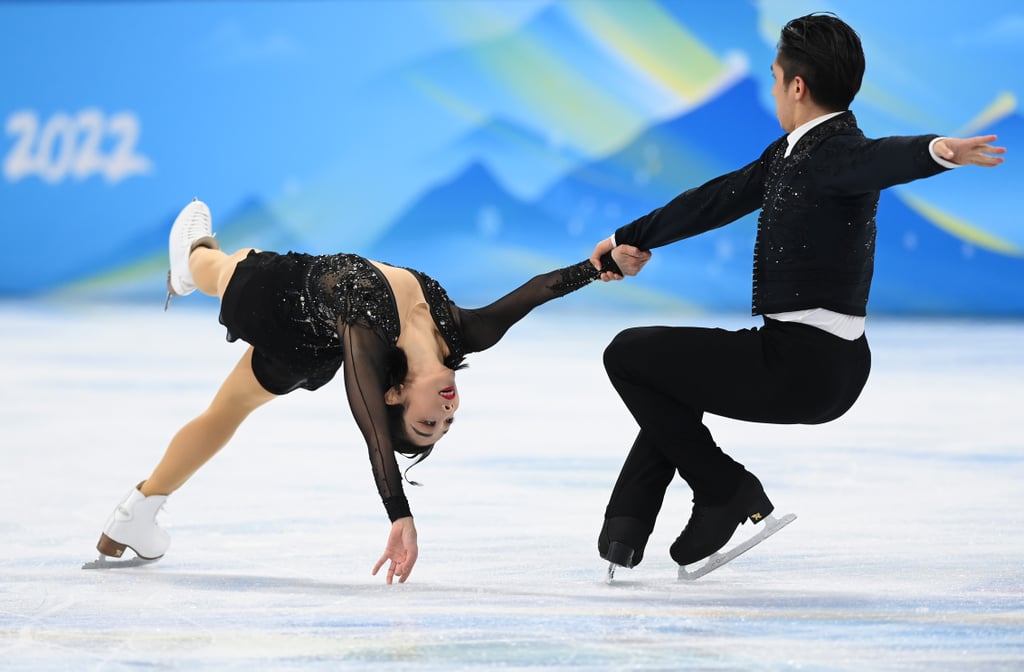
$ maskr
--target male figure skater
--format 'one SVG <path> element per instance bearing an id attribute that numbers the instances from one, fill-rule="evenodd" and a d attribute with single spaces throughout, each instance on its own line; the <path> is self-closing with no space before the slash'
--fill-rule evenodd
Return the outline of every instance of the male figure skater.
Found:
<path id="1" fill-rule="evenodd" d="M 752 314 L 763 316 L 764 326 L 736 331 L 685 327 L 638 327 L 620 332 L 606 349 L 603 360 L 611 382 L 641 427 L 610 496 L 598 542 L 599 554 L 614 565 L 630 567 L 639 563 L 673 475 L 678 472 L 694 493 L 692 515 L 669 552 L 681 566 L 700 561 L 724 547 L 742 521 L 761 522 L 774 508 L 757 477 L 719 448 L 702 420 L 704 413 L 755 422 L 817 424 L 837 419 L 853 405 L 869 376 L 870 354 L 865 334 L 865 316 L 873 270 L 876 213 L 880 190 L 965 165 L 992 167 L 1001 163 L 1005 148 L 992 146 L 995 135 L 958 139 L 932 135 L 870 139 L 863 135 L 849 107 L 860 87 L 866 63 L 858 33 L 832 14 L 814 14 L 791 20 L 782 30 L 772 71 L 777 118 L 786 132 L 750 164 L 680 194 L 666 205 L 622 227 L 594 247 L 593 261 L 620 244 L 648 250 L 718 228 L 760 208 L 754 253 Z M 618 274 L 604 273 L 603 280 L 620 279 Z"/>

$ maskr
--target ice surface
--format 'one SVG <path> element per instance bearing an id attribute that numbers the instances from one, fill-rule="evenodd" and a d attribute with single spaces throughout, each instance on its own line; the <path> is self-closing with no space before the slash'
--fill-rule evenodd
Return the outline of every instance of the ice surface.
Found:
<path id="1" fill-rule="evenodd" d="M 459 374 L 463 403 L 456 426 L 430 459 L 410 472 L 425 487 L 408 489 L 419 532 L 420 558 L 408 584 L 388 586 L 369 574 L 390 529 L 339 380 L 315 394 L 298 392 L 257 411 L 226 449 L 170 500 L 162 519 L 174 540 L 166 558 L 152 565 L 127 570 L 84 571 L 104 520 L 122 495 L 151 470 L 173 432 L 202 408 L 244 348 L 226 342 L 213 312 L 184 301 L 162 314 L 160 307 L 0 305 L 0 540 L 0 669 L 5 670 L 723 670 L 1024 670 L 1024 537 L 1019 510 L 1024 492 L 1024 322 L 868 320 L 875 367 L 859 405 L 838 421 L 817 427 L 756 425 L 708 418 L 720 444 L 759 475 L 779 510 L 798 514 L 798 521 L 729 565 L 694 583 L 679 582 L 667 549 L 687 517 L 689 492 L 680 482 L 670 493 L 643 563 L 607 584 L 595 547 L 603 506 L 636 428 L 603 375 L 600 352 L 617 330 L 633 324 L 659 322 L 749 326 L 751 318 L 576 316 L 542 308 Z"/>

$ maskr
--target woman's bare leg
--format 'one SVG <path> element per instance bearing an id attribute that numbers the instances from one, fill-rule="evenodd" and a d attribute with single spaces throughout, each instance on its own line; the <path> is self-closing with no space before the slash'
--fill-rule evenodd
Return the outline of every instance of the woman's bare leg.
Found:
<path id="1" fill-rule="evenodd" d="M 203 413 L 187 424 L 174 436 L 161 461 L 152 474 L 139 488 L 143 495 L 169 495 L 183 484 L 227 443 L 245 418 L 254 410 L 276 397 L 261 386 L 252 372 L 251 360 L 253 349 L 250 347 L 221 386 L 210 405 Z M 203 284 L 196 284 L 202 290 Z"/>
<path id="2" fill-rule="evenodd" d="M 251 368 L 252 350 L 251 346 L 221 386 L 210 405 L 203 413 L 181 428 L 171 441 L 162 459 L 150 477 L 138 488 L 146 496 L 157 494 L 168 495 L 177 489 L 226 444 L 245 418 L 254 410 L 276 396 L 264 390 L 255 377 Z M 222 297 L 238 263 L 246 258 L 252 248 L 245 248 L 229 254 L 215 248 L 199 246 L 189 255 L 189 269 L 198 290 L 207 295 Z"/>
<path id="3" fill-rule="evenodd" d="M 198 290 L 207 295 L 218 297 L 222 297 L 238 263 L 246 258 L 252 248 L 243 248 L 229 255 L 221 250 L 207 247 L 196 247 L 189 256 L 189 269 Z"/>

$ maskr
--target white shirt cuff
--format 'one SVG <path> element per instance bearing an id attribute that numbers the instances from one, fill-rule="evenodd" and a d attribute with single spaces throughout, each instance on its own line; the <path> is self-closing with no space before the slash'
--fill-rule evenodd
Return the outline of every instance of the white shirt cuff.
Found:
<path id="1" fill-rule="evenodd" d="M 952 169 L 961 167 L 960 164 L 953 163 L 938 156 L 934 149 L 934 145 L 940 140 L 945 138 L 941 137 L 934 138 L 930 143 L 928 148 L 931 156 L 939 165 L 945 168 Z"/>

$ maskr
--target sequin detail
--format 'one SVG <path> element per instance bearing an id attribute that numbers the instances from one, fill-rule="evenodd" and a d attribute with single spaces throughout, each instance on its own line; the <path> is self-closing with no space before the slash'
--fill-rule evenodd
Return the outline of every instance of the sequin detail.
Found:
<path id="1" fill-rule="evenodd" d="M 559 296 L 575 291 L 589 284 L 600 277 L 600 272 L 587 260 L 568 267 L 563 268 L 558 271 L 560 277 L 559 281 L 549 286 L 549 289 Z"/>
<path id="2" fill-rule="evenodd" d="M 255 262 L 267 270 L 263 290 L 266 298 L 262 309 L 243 316 L 244 323 L 237 333 L 229 328 L 228 340 L 243 338 L 258 348 L 262 357 L 271 357 L 275 363 L 275 376 L 306 389 L 316 389 L 330 381 L 343 364 L 345 353 L 338 331 L 339 324 L 356 325 L 370 329 L 389 345 L 397 345 L 401 329 L 397 304 L 389 283 L 379 269 L 366 259 L 355 254 L 313 255 L 291 252 L 279 255 L 270 251 L 255 255 Z M 435 316 L 446 310 L 442 334 L 454 349 L 459 348 L 457 334 L 449 327 L 453 322 L 447 297 L 437 283 L 427 278 L 427 284 L 435 288 L 430 291 L 431 306 Z"/>
<path id="3" fill-rule="evenodd" d="M 789 156 L 784 156 L 787 145 L 785 135 L 767 152 L 767 167 L 761 211 L 758 215 L 752 273 L 752 314 L 809 307 L 803 304 L 832 300 L 840 302 L 846 312 L 863 314 L 867 301 L 873 267 L 876 201 L 866 210 L 857 203 L 846 211 L 857 215 L 856 221 L 846 221 L 840 233 L 829 215 L 821 211 L 821 197 L 813 188 L 816 175 L 825 170 L 832 176 L 859 169 L 851 157 L 830 154 L 849 145 L 836 143 L 834 151 L 824 140 L 837 135 L 861 134 L 853 114 L 847 112 L 814 127 L 797 142 Z M 801 289 L 816 288 L 815 298 L 801 297 Z M 831 215 L 844 207 L 831 200 L 828 211 Z"/>
<path id="4" fill-rule="evenodd" d="M 400 332 L 400 323 L 395 298 L 390 286 L 383 274 L 366 259 L 352 254 L 336 254 L 314 257 L 310 265 L 307 279 L 305 296 L 299 297 L 301 305 L 318 337 L 338 341 L 337 327 L 339 323 L 364 326 L 373 330 L 390 345 L 396 345 Z"/>
<path id="5" fill-rule="evenodd" d="M 433 320 L 449 350 L 449 354 L 443 363 L 449 368 L 455 369 L 462 364 L 466 354 L 461 332 L 452 311 L 452 303 L 447 293 L 439 282 L 419 271 L 408 269 L 419 281 L 430 310 Z"/>

